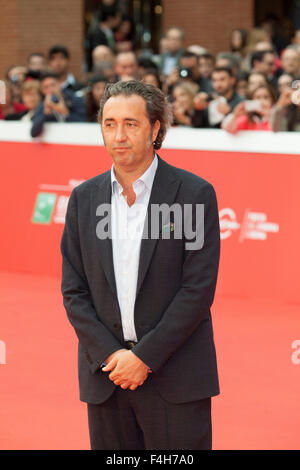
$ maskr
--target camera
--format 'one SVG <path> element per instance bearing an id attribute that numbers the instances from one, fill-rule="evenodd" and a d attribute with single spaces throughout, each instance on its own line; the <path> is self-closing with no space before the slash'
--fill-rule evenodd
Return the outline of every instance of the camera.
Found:
<path id="1" fill-rule="evenodd" d="M 52 95 L 51 99 L 53 103 L 56 103 L 56 105 L 59 101 L 59 97 L 58 99 L 57 95 Z"/>
<path id="2" fill-rule="evenodd" d="M 191 69 L 187 68 L 179 68 L 179 76 L 184 79 L 185 78 L 192 78 L 192 73 Z"/>
<path id="3" fill-rule="evenodd" d="M 261 104 L 259 101 L 255 100 L 246 100 L 245 103 L 245 111 L 248 112 L 256 112 L 261 110 L 262 108 Z"/>

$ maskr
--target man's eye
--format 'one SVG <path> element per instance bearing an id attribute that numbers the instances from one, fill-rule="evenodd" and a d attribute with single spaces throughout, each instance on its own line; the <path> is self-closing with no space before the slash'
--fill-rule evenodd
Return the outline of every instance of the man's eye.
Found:
<path id="1" fill-rule="evenodd" d="M 128 126 L 131 127 L 136 127 L 136 124 L 134 123 L 128 123 Z"/>

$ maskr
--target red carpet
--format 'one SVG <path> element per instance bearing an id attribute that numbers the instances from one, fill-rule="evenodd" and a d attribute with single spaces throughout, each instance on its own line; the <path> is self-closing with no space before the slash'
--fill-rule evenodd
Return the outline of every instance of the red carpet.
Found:
<path id="1" fill-rule="evenodd" d="M 75 335 L 63 309 L 60 291 L 60 282 L 57 278 L 43 277 L 2 272 L 0 276 L 0 299 L 1 319 L 0 340 L 6 343 L 6 364 L 0 364 L 0 449 L 89 449 L 86 405 L 78 400 L 77 367 L 77 343 Z M 293 364 L 291 358 L 293 351 L 292 342 L 300 338 L 299 318 L 300 304 L 280 303 L 271 299 L 233 298 L 217 296 L 212 310 L 220 378 L 221 395 L 213 399 L 213 449 L 299 449 L 300 387 L 300 364 Z"/>

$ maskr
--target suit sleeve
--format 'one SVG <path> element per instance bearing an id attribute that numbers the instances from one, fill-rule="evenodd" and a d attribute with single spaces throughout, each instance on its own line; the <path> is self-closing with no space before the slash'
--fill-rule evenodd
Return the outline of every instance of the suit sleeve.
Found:
<path id="1" fill-rule="evenodd" d="M 204 205 L 204 242 L 201 249 L 191 250 L 186 250 L 183 266 L 181 287 L 164 313 L 161 319 L 155 327 L 144 336 L 132 350 L 137 356 L 156 373 L 176 350 L 187 341 L 190 336 L 205 319 L 209 318 L 211 306 L 214 298 L 219 264 L 220 250 L 220 232 L 217 200 L 213 186 L 208 182 L 197 198 L 196 202 Z"/>
<path id="2" fill-rule="evenodd" d="M 34 114 L 32 118 L 31 137 L 38 137 L 43 131 L 43 127 L 45 122 L 56 122 L 56 118 L 51 114 L 47 116 L 44 112 L 44 102 L 42 102 L 37 109 Z"/>
<path id="3" fill-rule="evenodd" d="M 95 309 L 83 265 L 79 239 L 77 215 L 76 187 L 72 192 L 69 200 L 64 230 L 61 242 L 62 264 L 62 280 L 61 287 L 63 298 L 63 303 L 69 320 L 74 328 L 79 341 L 84 350 L 92 373 L 95 373 L 105 359 L 115 351 L 122 348 L 119 342 L 99 319 Z"/>
<path id="4" fill-rule="evenodd" d="M 66 122 L 83 122 L 87 121 L 86 112 L 86 107 L 84 99 L 80 97 L 73 97 L 72 100 L 72 105 L 69 114 L 66 118 Z"/>

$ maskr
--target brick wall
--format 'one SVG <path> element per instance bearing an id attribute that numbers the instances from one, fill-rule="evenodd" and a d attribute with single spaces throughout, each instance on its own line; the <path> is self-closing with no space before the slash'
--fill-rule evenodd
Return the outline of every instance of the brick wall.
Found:
<path id="1" fill-rule="evenodd" d="M 173 25 L 177 25 L 185 29 L 186 37 L 185 45 L 198 44 L 209 49 L 213 53 L 221 51 L 228 50 L 229 37 L 233 28 L 242 28 L 249 29 L 253 27 L 254 21 L 254 0 L 178 0 L 163 0 L 163 30 Z"/>
<path id="2" fill-rule="evenodd" d="M 46 52 L 55 43 L 61 43 L 67 46 L 71 53 L 71 70 L 79 80 L 82 74 L 83 50 L 83 40 L 84 0 L 0 0 L 0 80 L 4 75 L 6 69 L 13 64 L 25 64 L 29 54 L 34 51 Z M 175 24 L 181 26 L 186 32 L 186 45 L 193 44 L 199 44 L 206 47 L 214 53 L 219 51 L 228 49 L 228 40 L 232 28 L 241 27 L 248 29 L 253 26 L 253 8 L 254 0 L 163 0 L 163 29 Z"/>
<path id="3" fill-rule="evenodd" d="M 70 50 L 71 56 L 71 71 L 80 79 L 82 71 L 83 51 L 83 0 L 8 0 L 0 0 L 0 15 L 1 19 L 0 30 L 0 79 L 4 76 L 6 69 L 13 64 L 20 64 L 25 65 L 28 55 L 33 52 L 42 52 L 46 54 L 49 48 L 55 44 L 63 44 Z"/>
<path id="4" fill-rule="evenodd" d="M 9 65 L 17 62 L 18 58 L 18 50 L 17 39 L 18 35 L 16 19 L 17 15 L 17 0 L 12 0 L 8 1 L 4 0 L 0 0 L 0 79 L 4 77 L 4 72 Z"/>

